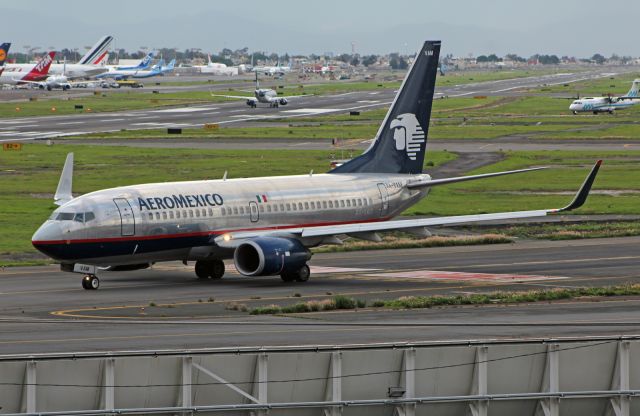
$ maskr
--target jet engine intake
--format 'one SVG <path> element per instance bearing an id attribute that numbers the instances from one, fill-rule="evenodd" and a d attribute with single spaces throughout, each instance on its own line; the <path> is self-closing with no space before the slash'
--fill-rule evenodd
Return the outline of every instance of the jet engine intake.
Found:
<path id="1" fill-rule="evenodd" d="M 310 251 L 302 245 L 300 241 L 292 238 L 272 237 L 261 237 L 248 240 L 237 247 L 234 253 L 234 261 L 237 271 L 246 276 L 266 276 L 279 274 L 296 271 L 303 267 L 311 257 Z"/>

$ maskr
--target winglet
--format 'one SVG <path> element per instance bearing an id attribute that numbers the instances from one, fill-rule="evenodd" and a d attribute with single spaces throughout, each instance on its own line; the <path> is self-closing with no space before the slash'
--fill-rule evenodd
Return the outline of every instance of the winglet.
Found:
<path id="1" fill-rule="evenodd" d="M 66 159 L 62 172 L 54 198 L 54 203 L 59 206 L 65 204 L 73 199 L 72 192 L 72 183 L 73 169 L 74 153 L 68 153 Z"/>
<path id="2" fill-rule="evenodd" d="M 595 179 L 599 169 L 602 163 L 602 160 L 598 160 L 594 165 L 589 174 L 586 178 L 576 195 L 571 203 L 563 208 L 557 210 L 554 212 L 559 212 L 570 211 L 576 209 L 580 207 L 585 203 Z"/>

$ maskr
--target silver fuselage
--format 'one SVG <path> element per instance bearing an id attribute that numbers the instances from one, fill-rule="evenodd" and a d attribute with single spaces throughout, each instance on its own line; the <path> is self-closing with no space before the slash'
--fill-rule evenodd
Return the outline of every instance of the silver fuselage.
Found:
<path id="1" fill-rule="evenodd" d="M 426 195 L 429 188 L 407 189 L 407 182 L 429 179 L 429 175 L 377 174 L 361 174 L 327 174 L 146 184 L 108 189 L 90 193 L 74 199 L 58 208 L 33 236 L 34 245 L 52 257 L 63 262 L 108 266 L 178 260 L 195 260 L 208 257 L 231 258 L 234 251 L 216 246 L 212 239 L 229 232 L 264 230 L 276 230 L 284 235 L 289 231 L 307 226 L 382 221 L 397 215 Z M 322 244 L 322 238 L 303 241 L 306 246 Z M 71 219 L 71 214 L 91 213 L 91 217 Z"/>

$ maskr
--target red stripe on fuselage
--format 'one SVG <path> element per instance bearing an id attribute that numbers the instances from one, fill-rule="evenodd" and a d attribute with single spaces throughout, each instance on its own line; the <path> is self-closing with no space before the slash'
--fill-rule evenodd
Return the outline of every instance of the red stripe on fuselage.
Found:
<path id="1" fill-rule="evenodd" d="M 173 234 L 164 234 L 145 236 L 127 236 L 89 239 L 61 240 L 48 240 L 32 241 L 32 245 L 63 244 L 68 244 L 112 242 L 151 240 L 156 240 L 168 238 L 179 238 L 205 236 L 223 235 L 227 233 L 253 231 L 266 231 L 270 230 L 277 231 L 287 231 L 285 230 L 306 227 L 329 226 L 335 225 L 356 224 L 378 222 L 386 221 L 391 218 L 387 217 L 386 218 L 374 219 L 353 222 L 349 221 L 313 223 L 293 225 L 264 227 L 236 229 L 230 230 L 214 230 L 201 232 L 197 232 Z"/>

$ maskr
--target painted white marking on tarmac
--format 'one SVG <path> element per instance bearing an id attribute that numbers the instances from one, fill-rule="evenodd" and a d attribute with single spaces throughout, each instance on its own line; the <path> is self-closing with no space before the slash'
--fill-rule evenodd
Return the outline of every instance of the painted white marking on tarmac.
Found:
<path id="1" fill-rule="evenodd" d="M 113 119 L 103 120 L 98 120 L 96 121 L 103 122 L 110 122 L 119 121 L 123 121 L 126 119 L 122 118 L 117 118 Z"/>
<path id="2" fill-rule="evenodd" d="M 57 125 L 72 125 L 83 124 L 86 122 L 81 121 L 78 121 L 74 122 L 64 122 L 54 123 Z"/>
<path id="3" fill-rule="evenodd" d="M 319 108 L 301 108 L 303 109 L 286 110 L 281 112 L 286 113 L 300 113 L 315 114 L 319 114 L 331 112 L 341 111 L 341 109 Z"/>
<path id="4" fill-rule="evenodd" d="M 403 278 L 429 280 L 466 281 L 488 281 L 505 283 L 524 282 L 535 282 L 553 280 L 569 279 L 568 277 L 531 275 L 508 274 L 471 273 L 461 272 L 433 271 L 429 270 L 418 270 L 414 271 L 405 271 L 385 273 L 366 274 L 367 277 L 392 278 Z"/>
<path id="5" fill-rule="evenodd" d="M 138 120 L 149 119 L 159 118 L 161 117 L 157 115 L 155 116 L 151 116 L 137 117 Z"/>
<path id="6" fill-rule="evenodd" d="M 377 103 L 381 101 L 378 100 L 359 100 L 361 101 L 357 101 L 357 103 Z"/>
<path id="7" fill-rule="evenodd" d="M 448 95 L 451 97 L 457 97 L 469 95 L 475 94 L 478 92 L 474 91 L 472 92 L 470 92 L 458 94 Z"/>
<path id="8" fill-rule="evenodd" d="M 170 109 L 156 110 L 152 112 L 157 113 L 186 113 L 203 111 L 214 110 L 218 107 L 214 108 L 207 107 L 205 108 L 199 108 L 187 107 L 185 108 L 172 108 Z"/>

